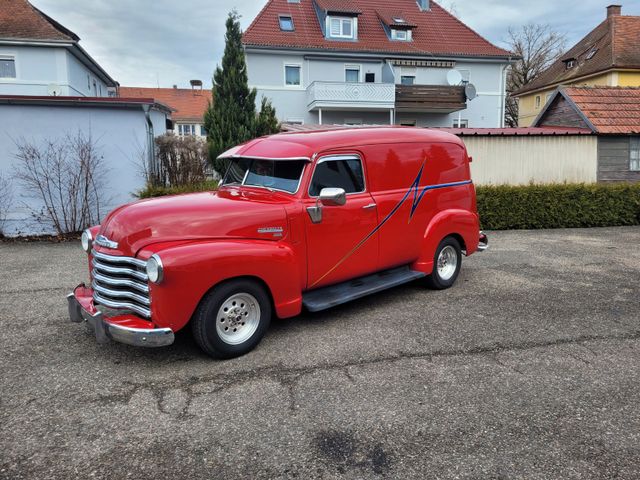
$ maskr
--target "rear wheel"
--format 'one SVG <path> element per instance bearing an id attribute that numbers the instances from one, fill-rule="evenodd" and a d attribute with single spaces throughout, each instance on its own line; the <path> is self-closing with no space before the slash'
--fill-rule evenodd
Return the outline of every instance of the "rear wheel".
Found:
<path id="1" fill-rule="evenodd" d="M 447 237 L 441 242 L 436 250 L 434 257 L 434 264 L 432 273 L 426 279 L 428 286 L 433 289 L 440 290 L 449 288 L 454 284 L 458 276 L 462 262 L 462 254 L 459 241 L 452 237 Z"/>
<path id="2" fill-rule="evenodd" d="M 263 286 L 257 282 L 246 279 L 240 279 L 227 282 L 216 287 L 206 295 L 200 304 L 192 320 L 192 329 L 195 340 L 202 350 L 213 357 L 225 359 L 240 356 L 252 350 L 260 341 L 268 328 L 271 318 L 271 303 L 268 295 Z"/>

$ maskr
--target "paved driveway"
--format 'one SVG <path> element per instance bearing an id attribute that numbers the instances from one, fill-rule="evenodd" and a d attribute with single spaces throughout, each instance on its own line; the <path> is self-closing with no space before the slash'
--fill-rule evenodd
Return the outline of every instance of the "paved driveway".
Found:
<path id="1" fill-rule="evenodd" d="M 198 351 L 188 334 L 179 335 L 173 347 L 150 351 L 115 344 L 100 347 L 80 326 L 67 323 L 64 295 L 86 275 L 83 255 L 76 244 L 0 244 L 0 478 L 258 479 L 412 478 L 640 479 L 640 228 L 493 233 L 491 251 L 466 260 L 457 287 L 445 292 L 429 292 L 416 283 L 319 314 L 305 314 L 298 319 L 276 322 L 259 348 L 243 358 L 224 362 L 210 360 Z"/>

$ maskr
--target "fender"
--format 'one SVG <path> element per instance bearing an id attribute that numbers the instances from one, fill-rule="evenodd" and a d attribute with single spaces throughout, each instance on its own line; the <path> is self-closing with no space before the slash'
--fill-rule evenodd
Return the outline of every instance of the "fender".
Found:
<path id="1" fill-rule="evenodd" d="M 155 250 L 153 245 L 144 249 L 141 256 L 146 258 L 154 253 L 160 256 L 164 270 L 164 279 L 160 285 L 150 284 L 152 320 L 159 327 L 168 327 L 175 331 L 182 329 L 187 325 L 201 300 L 212 287 L 226 280 L 241 277 L 254 277 L 263 282 L 269 290 L 278 317 L 286 318 L 298 315 L 302 308 L 302 298 L 301 285 L 292 279 L 300 278 L 300 267 L 293 251 L 289 246 L 281 242 L 258 240 L 230 239 L 191 243 Z"/>
<path id="2" fill-rule="evenodd" d="M 446 237 L 450 235 L 459 235 L 464 241 L 462 248 L 466 250 L 467 257 L 477 251 L 479 239 L 479 220 L 477 214 L 468 210 L 450 209 L 441 212 L 434 216 L 427 226 L 420 251 L 421 253 L 417 261 L 412 264 L 412 269 L 428 274 L 432 274 L 435 252 L 440 242 Z"/>

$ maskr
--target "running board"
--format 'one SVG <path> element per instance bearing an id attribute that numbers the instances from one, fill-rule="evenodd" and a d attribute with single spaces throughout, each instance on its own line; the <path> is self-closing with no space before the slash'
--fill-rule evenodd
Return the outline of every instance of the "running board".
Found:
<path id="1" fill-rule="evenodd" d="M 309 311 L 314 312 L 321 311 L 375 293 L 407 283 L 426 276 L 424 273 L 412 270 L 407 266 L 384 271 L 358 278 L 349 281 L 307 292 L 303 294 L 303 304 Z"/>

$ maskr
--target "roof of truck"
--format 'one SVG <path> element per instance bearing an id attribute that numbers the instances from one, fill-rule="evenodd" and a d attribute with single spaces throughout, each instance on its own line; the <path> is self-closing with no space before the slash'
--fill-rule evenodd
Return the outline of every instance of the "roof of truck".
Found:
<path id="1" fill-rule="evenodd" d="M 233 148 L 222 154 L 219 158 L 246 157 L 255 158 L 311 160 L 315 154 L 336 149 L 355 148 L 359 146 L 406 143 L 453 143 L 464 147 L 463 142 L 457 136 L 442 131 L 411 127 L 347 127 L 305 132 L 282 133 L 253 140 L 242 145 Z"/>

